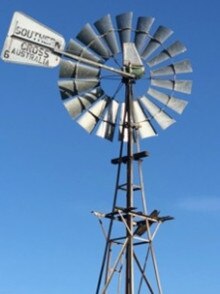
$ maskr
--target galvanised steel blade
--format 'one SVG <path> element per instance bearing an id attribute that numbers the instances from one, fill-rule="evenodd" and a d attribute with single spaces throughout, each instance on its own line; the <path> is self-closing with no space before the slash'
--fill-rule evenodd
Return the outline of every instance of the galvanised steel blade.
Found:
<path id="1" fill-rule="evenodd" d="M 80 96 L 75 96 L 75 97 L 64 100 L 64 105 L 66 109 L 69 113 L 72 118 L 75 118 L 81 114 L 85 109 L 85 107 L 83 101 Z"/>
<path id="2" fill-rule="evenodd" d="M 121 46 L 121 50 L 123 50 L 123 43 L 128 42 L 130 42 L 131 37 L 132 23 L 133 13 L 131 12 L 127 12 L 129 13 L 124 13 L 117 16 L 116 17 L 117 26 L 120 40 Z"/>
<path id="3" fill-rule="evenodd" d="M 70 97 L 72 97 L 76 95 L 77 94 L 75 90 L 74 83 L 72 81 L 68 80 L 58 80 L 58 86 L 60 91 L 61 97 L 62 100 L 67 99 Z"/>
<path id="4" fill-rule="evenodd" d="M 100 123 L 100 124 L 96 133 L 96 135 L 102 138 L 104 138 L 111 141 L 113 140 L 115 129 L 115 125 L 117 117 L 119 107 L 119 103 L 115 100 L 113 99 L 108 106 L 103 119 Z"/>
<path id="5" fill-rule="evenodd" d="M 179 114 L 183 114 L 182 113 L 187 105 L 188 103 L 188 102 L 182 99 L 177 98 L 169 95 L 165 93 L 163 93 L 152 88 L 149 88 L 148 92 L 147 92 L 149 95 L 157 100 Z"/>
<path id="6" fill-rule="evenodd" d="M 100 69 L 82 64 L 78 62 L 75 62 L 67 60 L 61 60 L 60 67 L 60 78 L 74 78 L 83 79 L 96 78 L 98 77 L 100 73 Z"/>
<path id="7" fill-rule="evenodd" d="M 137 79 L 139 79 L 143 76 L 145 72 L 145 68 L 141 58 L 138 52 L 134 43 L 132 42 L 128 42 L 123 44 L 123 65 L 125 68 L 129 68 L 129 73 L 133 74 Z"/>
<path id="8" fill-rule="evenodd" d="M 61 93 L 62 99 L 66 99 L 62 97 L 68 97 L 77 95 L 83 92 L 85 92 L 99 86 L 100 80 L 98 79 L 78 79 L 74 80 L 64 79 L 58 81 L 58 85 L 61 91 Z"/>
<path id="9" fill-rule="evenodd" d="M 94 53 L 84 46 L 80 44 L 76 41 L 72 39 L 71 39 L 68 44 L 66 49 L 66 53 L 67 52 L 71 54 L 80 56 L 87 59 L 91 60 L 95 62 L 103 62 L 103 59 L 94 54 Z"/>
<path id="10" fill-rule="evenodd" d="M 192 89 L 192 81 L 188 80 L 165 80 L 155 79 L 151 79 L 151 85 L 156 86 L 158 87 L 167 89 L 172 90 L 183 93 L 190 94 Z"/>
<path id="11" fill-rule="evenodd" d="M 148 17 L 139 17 L 137 22 L 137 26 L 136 28 L 134 42 L 138 51 L 140 52 L 143 47 L 144 44 L 148 37 L 149 33 L 150 30 L 153 23 L 155 19 L 156 18 Z"/>
<path id="12" fill-rule="evenodd" d="M 158 48 L 173 34 L 173 31 L 170 29 L 163 26 L 159 26 L 157 30 L 144 50 L 143 49 L 142 56 L 145 60 L 146 59 Z"/>
<path id="13" fill-rule="evenodd" d="M 111 16 L 108 14 L 99 20 L 94 23 L 94 24 L 101 36 L 103 36 L 103 37 L 107 44 L 112 54 L 113 55 L 114 55 L 118 54 L 120 50 L 118 44 L 115 32 L 115 30 L 112 23 Z"/>
<path id="14" fill-rule="evenodd" d="M 150 71 L 150 75 L 153 77 L 160 76 L 173 75 L 177 74 L 188 73 L 192 72 L 192 68 L 191 64 L 189 60 L 185 60 L 178 62 L 161 68 Z"/>
<path id="15" fill-rule="evenodd" d="M 143 111 L 140 105 L 138 100 L 134 100 L 136 101 L 133 101 L 133 112 L 135 125 L 137 128 L 137 133 L 139 134 L 140 138 L 146 138 L 154 136 L 158 135 L 157 134 L 150 122 L 147 116 Z"/>
<path id="16" fill-rule="evenodd" d="M 187 50 L 186 48 L 181 42 L 177 41 L 162 51 L 156 56 L 149 61 L 147 62 L 148 66 L 152 67 L 161 63 L 167 60 L 172 57 L 174 57 L 180 54 L 185 52 Z"/>
<path id="17" fill-rule="evenodd" d="M 87 46 L 97 54 L 103 58 L 103 59 L 107 59 L 110 57 L 110 53 L 108 49 L 103 43 L 101 40 L 100 36 L 97 35 L 94 30 L 89 23 L 87 23 L 77 36 L 77 39 Z"/>
<path id="18" fill-rule="evenodd" d="M 172 118 L 160 108 L 155 104 L 149 100 L 146 96 L 142 96 L 140 99 L 140 100 L 142 104 L 150 114 L 152 117 L 159 125 L 162 129 L 166 129 L 167 128 L 174 123 L 175 123 L 175 120 Z"/>
<path id="19" fill-rule="evenodd" d="M 99 87 L 92 90 L 92 91 L 87 93 L 83 95 L 71 97 L 67 99 L 64 100 L 64 105 L 67 110 L 72 118 L 75 118 L 81 114 L 86 109 L 87 109 L 104 94 L 103 90 Z"/>
<path id="20" fill-rule="evenodd" d="M 91 133 L 99 121 L 101 117 L 101 116 L 105 109 L 109 101 L 109 98 L 105 97 L 107 98 L 99 100 L 96 104 L 90 107 L 77 121 L 78 124 L 82 127 L 89 133 Z"/>

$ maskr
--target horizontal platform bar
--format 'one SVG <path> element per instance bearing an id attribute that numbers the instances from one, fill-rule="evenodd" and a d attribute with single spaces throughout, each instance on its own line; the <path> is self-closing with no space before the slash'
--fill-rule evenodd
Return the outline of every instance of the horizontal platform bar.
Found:
<path id="1" fill-rule="evenodd" d="M 133 155 L 132 159 L 137 161 L 138 160 L 142 159 L 140 158 L 148 157 L 149 155 L 150 154 L 146 151 L 144 151 L 137 153 L 133 154 Z M 117 158 L 111 160 L 111 163 L 114 164 L 118 164 L 122 163 L 126 164 L 128 161 L 128 156 L 125 156 Z"/>
<path id="2" fill-rule="evenodd" d="M 115 210 L 113 212 L 107 213 L 103 213 L 92 211 L 93 214 L 98 217 L 105 218 L 113 219 L 115 220 L 122 221 L 120 213 L 122 213 L 124 218 L 125 218 L 129 215 L 132 215 L 133 217 L 141 219 L 140 221 L 136 221 L 135 220 L 134 225 L 136 224 L 140 226 L 145 226 L 146 224 L 146 220 L 148 220 L 150 225 L 153 223 L 157 223 L 160 222 L 162 223 L 166 221 L 173 220 L 174 220 L 174 217 L 170 216 L 159 216 L 160 212 L 158 210 L 154 210 L 148 215 L 145 214 L 139 211 L 135 211 L 136 209 L 135 207 L 127 208 L 119 207 L 115 206 Z"/>
<path id="3" fill-rule="evenodd" d="M 127 184 L 125 183 L 125 184 L 120 185 L 119 184 L 118 189 L 125 191 L 127 191 Z M 137 185 L 132 185 L 132 187 L 133 191 L 137 191 L 141 190 L 141 186 Z"/>

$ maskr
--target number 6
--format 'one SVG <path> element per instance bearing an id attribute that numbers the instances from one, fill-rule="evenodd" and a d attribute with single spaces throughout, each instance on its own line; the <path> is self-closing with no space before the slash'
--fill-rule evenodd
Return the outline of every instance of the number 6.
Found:
<path id="1" fill-rule="evenodd" d="M 6 59 L 9 58 L 10 54 L 9 56 L 9 52 L 11 51 L 7 50 L 4 52 L 4 56 Z"/>

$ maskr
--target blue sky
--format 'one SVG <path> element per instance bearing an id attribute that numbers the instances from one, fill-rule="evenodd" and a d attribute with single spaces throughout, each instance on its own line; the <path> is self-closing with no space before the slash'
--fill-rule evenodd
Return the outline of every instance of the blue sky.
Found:
<path id="1" fill-rule="evenodd" d="M 116 169 L 110 165 L 110 160 L 118 155 L 118 142 L 111 143 L 89 135 L 70 119 L 61 102 L 57 84 L 59 68 L 47 69 L 5 63 L 0 61 L 1 91 L 0 130 L 0 294 L 68 294 L 77 293 L 88 294 L 93 293 L 96 285 L 104 243 L 103 237 L 96 219 L 90 214 L 91 210 L 108 211 L 113 194 Z M 191 59 L 193 66 L 193 91 L 186 110 L 168 130 L 160 132 L 158 137 L 141 141 L 142 150 L 148 150 L 151 155 L 144 163 L 144 176 L 150 209 L 158 208 L 164 215 L 169 214 L 175 217 L 175 221 L 163 224 L 155 240 L 155 244 L 164 293 L 169 294 L 197 294 L 220 293 L 219 273 L 220 269 L 220 239 L 219 235 L 220 213 L 220 190 L 219 171 L 220 167 L 219 108 L 219 63 L 220 55 L 219 16 L 220 3 L 216 0 L 199 2 L 190 0 L 178 2 L 173 0 L 161 1 L 128 0 L 112 1 L 89 0 L 37 1 L 20 0 L 12 1 L 0 0 L 0 43 L 2 47 L 14 11 L 22 11 L 62 34 L 67 41 L 76 35 L 86 22 L 92 23 L 109 12 L 114 16 L 127 11 L 133 11 L 136 16 L 154 16 L 158 25 L 162 24 L 173 29 L 176 37 L 188 47 L 187 57 Z"/>

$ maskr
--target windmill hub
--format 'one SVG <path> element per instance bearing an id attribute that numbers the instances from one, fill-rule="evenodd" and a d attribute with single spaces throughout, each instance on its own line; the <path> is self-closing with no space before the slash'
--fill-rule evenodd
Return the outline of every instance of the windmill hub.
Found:
<path id="1" fill-rule="evenodd" d="M 129 64 L 129 65 L 125 67 L 125 72 L 130 73 L 133 75 L 134 75 L 134 79 L 133 77 L 134 80 L 140 79 L 144 76 L 145 72 L 145 67 L 137 65 Z M 127 78 L 123 79 L 126 80 L 127 80 Z"/>

